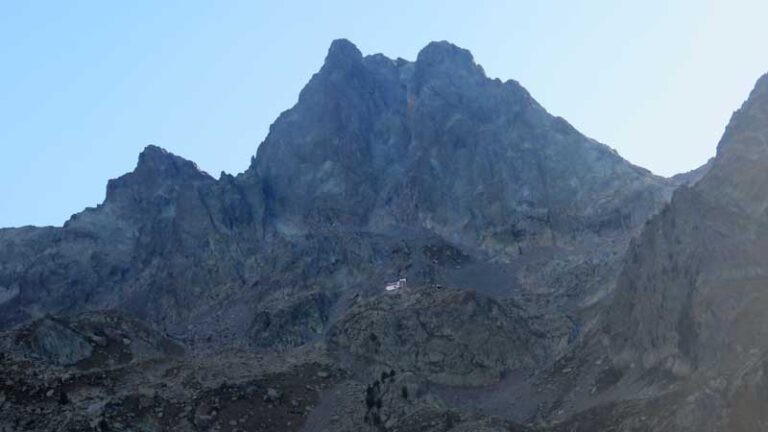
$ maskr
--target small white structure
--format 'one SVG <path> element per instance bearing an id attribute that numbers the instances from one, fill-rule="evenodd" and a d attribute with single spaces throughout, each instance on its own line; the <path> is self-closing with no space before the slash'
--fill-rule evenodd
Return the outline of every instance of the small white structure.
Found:
<path id="1" fill-rule="evenodd" d="M 386 284 L 385 286 L 385 290 L 388 291 L 393 291 L 406 288 L 407 284 L 406 285 L 406 280 L 407 279 L 403 278 L 395 282 L 391 282 Z"/>

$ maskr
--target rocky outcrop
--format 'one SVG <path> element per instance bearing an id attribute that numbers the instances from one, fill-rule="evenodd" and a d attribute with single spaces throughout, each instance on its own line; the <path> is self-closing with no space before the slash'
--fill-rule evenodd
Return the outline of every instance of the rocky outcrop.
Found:
<path id="1" fill-rule="evenodd" d="M 331 312 L 335 299 L 325 293 L 312 293 L 307 295 L 303 295 L 286 305 L 263 306 L 256 314 L 251 327 L 251 336 L 255 345 L 259 347 L 287 348 L 299 346 L 308 342 L 321 339 L 325 332 L 326 327 L 330 319 Z"/>
<path id="2" fill-rule="evenodd" d="M 74 366 L 81 370 L 110 367 L 170 356 L 179 356 L 183 354 L 183 348 L 176 342 L 143 323 L 114 312 L 100 312 L 83 314 L 71 317 L 46 317 L 15 329 L 7 334 L 0 333 L 0 342 L 5 352 L 13 353 L 19 358 L 31 358 L 56 366 Z"/>
<path id="3" fill-rule="evenodd" d="M 93 350 L 90 344 L 85 337 L 74 331 L 51 319 L 44 319 L 35 326 L 30 342 L 30 346 L 34 353 L 58 365 L 72 365 L 91 356 Z"/>
<path id="4" fill-rule="evenodd" d="M 676 191 L 670 204 L 647 224 L 642 233 L 629 247 L 612 303 L 606 305 L 599 342 L 585 352 L 603 353 L 605 361 L 600 367 L 614 376 L 605 390 L 609 394 L 592 400 L 592 406 L 564 424 L 564 430 L 581 430 L 578 425 L 594 425 L 608 418 L 621 419 L 613 424 L 615 430 L 704 431 L 761 431 L 768 422 L 765 412 L 757 408 L 764 402 L 766 388 L 764 371 L 768 322 L 763 311 L 768 303 L 764 288 L 767 281 L 765 259 L 768 243 L 765 227 L 768 204 L 768 77 L 764 76 L 757 83 L 749 98 L 733 116 L 718 146 L 718 153 L 699 180 Z M 576 391 L 569 400 L 590 398 Z"/>
<path id="5" fill-rule="evenodd" d="M 47 313 L 67 314 L 90 310 L 119 308 L 169 327 L 182 325 L 191 315 L 209 305 L 211 293 L 208 287 L 242 283 L 245 257 L 253 256 L 262 236 L 259 209 L 260 191 L 250 192 L 237 185 L 232 177 L 224 176 L 218 181 L 201 171 L 192 163 L 151 145 L 142 152 L 135 170 L 109 183 L 104 204 L 73 216 L 62 228 L 32 228 L 0 230 L 0 241 L 4 246 L 0 252 L 0 279 L 14 295 L 0 304 L 3 313 L 0 321 L 6 326 Z"/>
<path id="6" fill-rule="evenodd" d="M 714 162 L 714 158 L 710 158 L 706 163 L 697 168 L 690 171 L 675 175 L 670 179 L 682 185 L 691 186 L 700 180 L 711 168 Z"/>
<path id="7" fill-rule="evenodd" d="M 414 372 L 432 382 L 453 385 L 476 386 L 497 382 L 508 370 L 530 368 L 536 361 L 532 332 L 513 308 L 507 308 L 493 300 L 471 292 L 429 286 L 416 288 L 408 288 L 386 293 L 366 301 L 361 301 L 350 308 L 332 329 L 329 338 L 332 344 L 370 364 L 377 364 L 381 367 Z"/>
<path id="8" fill-rule="evenodd" d="M 764 77 L 758 83 L 750 98 L 734 116 L 721 141 L 710 171 L 693 187 L 680 189 L 667 209 L 651 221 L 629 252 L 619 287 L 615 318 L 633 316 L 632 324 L 612 327 L 615 341 L 627 350 L 643 350 L 643 365 L 649 367 L 665 361 L 682 362 L 692 369 L 709 366 L 720 361 L 718 351 L 725 344 L 739 344 L 739 332 L 727 336 L 733 321 L 741 317 L 753 320 L 759 318 L 748 313 L 759 299 L 759 285 L 764 273 L 762 258 L 768 244 L 762 230 L 768 199 L 766 169 L 768 165 L 768 77 Z M 652 312 L 655 318 L 652 325 L 644 323 Z M 757 337 L 753 331 L 748 331 L 749 338 Z M 753 343 L 745 343 L 742 350 Z"/>

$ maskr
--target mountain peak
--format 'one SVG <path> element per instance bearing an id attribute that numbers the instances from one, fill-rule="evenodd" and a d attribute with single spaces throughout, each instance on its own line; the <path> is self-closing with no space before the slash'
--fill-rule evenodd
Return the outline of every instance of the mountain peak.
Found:
<path id="1" fill-rule="evenodd" d="M 199 169 L 197 165 L 193 162 L 178 156 L 156 145 L 147 145 L 139 155 L 136 167 L 133 171 L 118 178 L 109 181 L 107 188 L 107 200 L 114 199 L 120 190 L 131 189 L 149 191 L 157 190 L 167 183 L 192 183 L 200 181 L 213 180 L 211 176 Z"/>
<path id="2" fill-rule="evenodd" d="M 736 112 L 734 112 L 718 147 L 717 153 L 723 156 L 727 153 L 737 159 L 744 159 L 742 163 L 760 156 L 765 158 L 765 141 L 761 139 L 755 140 L 754 136 L 768 136 L 768 130 L 765 126 L 768 119 L 768 73 L 758 79 L 748 98 Z M 738 163 L 733 167 L 738 170 Z"/>
<path id="3" fill-rule="evenodd" d="M 759 116 L 763 114 L 764 108 L 768 102 L 768 72 L 758 79 L 749 95 L 748 99 L 744 102 L 740 110 L 735 113 L 746 112 L 752 115 L 757 115 Z M 760 112 L 753 112 L 756 108 Z"/>
<path id="4" fill-rule="evenodd" d="M 157 146 L 153 144 L 149 144 L 143 149 L 139 155 L 139 160 L 138 165 L 148 164 L 152 164 L 164 159 L 174 158 L 177 157 L 161 147 Z"/>
<path id="5" fill-rule="evenodd" d="M 759 94 L 768 94 L 768 72 L 759 78 L 751 95 L 753 97 Z"/>
<path id="6" fill-rule="evenodd" d="M 209 177 L 209 175 L 198 168 L 198 166 L 193 162 L 178 156 L 158 146 L 150 144 L 140 153 L 135 173 L 152 173 L 157 176 L 167 178 L 182 175 L 200 176 Z"/>
<path id="7" fill-rule="evenodd" d="M 432 41 L 419 51 L 418 59 L 437 58 L 463 57 L 466 60 L 474 62 L 473 56 L 470 51 L 460 47 L 448 41 L 443 40 L 441 41 Z"/>
<path id="8" fill-rule="evenodd" d="M 475 63 L 472 53 L 468 50 L 447 41 L 435 41 L 431 42 L 420 51 L 417 57 L 417 65 L 422 68 L 457 72 L 460 71 L 466 72 L 477 71 L 484 73 L 482 67 Z"/>
<path id="9" fill-rule="evenodd" d="M 361 62 L 363 57 L 361 52 L 353 43 L 346 39 L 341 38 L 333 41 L 330 46 L 325 61 L 325 66 L 343 66 Z"/>

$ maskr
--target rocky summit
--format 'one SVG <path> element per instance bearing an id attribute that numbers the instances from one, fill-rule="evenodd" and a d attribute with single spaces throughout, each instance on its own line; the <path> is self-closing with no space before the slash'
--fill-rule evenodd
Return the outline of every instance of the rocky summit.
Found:
<path id="1" fill-rule="evenodd" d="M 713 160 L 699 170 L 666 179 L 629 163 L 610 148 L 581 134 L 565 120 L 550 114 L 517 82 L 489 78 L 468 51 L 447 42 L 430 42 L 413 61 L 362 54 L 350 41 L 337 40 L 293 107 L 278 116 L 245 173 L 214 178 L 189 161 L 152 145 L 143 150 L 134 171 L 108 182 L 104 203 L 72 216 L 62 227 L 0 229 L 0 430 L 61 431 L 595 431 L 749 431 L 765 429 L 764 339 L 765 271 L 768 152 L 768 78 L 762 78 L 746 103 L 734 116 Z"/>

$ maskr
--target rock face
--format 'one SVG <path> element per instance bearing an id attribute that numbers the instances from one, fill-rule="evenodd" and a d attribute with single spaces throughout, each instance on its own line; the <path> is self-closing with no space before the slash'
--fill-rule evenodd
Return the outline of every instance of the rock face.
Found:
<path id="1" fill-rule="evenodd" d="M 743 337 L 761 339 L 754 328 L 747 332 L 731 326 L 738 325 L 742 316 L 750 320 L 759 319 L 750 312 L 759 303 L 760 287 L 766 270 L 763 258 L 768 248 L 768 237 L 763 232 L 768 198 L 768 75 L 760 80 L 747 101 L 733 117 L 718 147 L 718 153 L 709 172 L 691 188 L 683 188 L 676 192 L 670 206 L 658 217 L 652 220 L 630 250 L 620 284 L 617 314 L 631 314 L 633 326 L 617 326 L 615 339 L 620 342 L 623 337 L 631 340 L 621 346 L 627 350 L 641 349 L 645 352 L 643 366 L 651 366 L 670 359 L 680 360 L 692 368 L 711 366 L 721 360 L 709 357 L 725 344 L 748 351 L 755 341 L 739 341 Z M 651 326 L 640 324 L 640 319 L 652 311 L 664 319 Z"/>
<path id="2" fill-rule="evenodd" d="M 520 247 L 551 245 L 580 234 L 636 227 L 657 210 L 669 191 L 663 180 L 627 163 L 607 147 L 585 137 L 563 120 L 549 115 L 516 81 L 489 80 L 467 51 L 445 42 L 431 43 L 420 52 L 416 62 L 394 61 L 379 55 L 364 57 L 348 41 L 335 41 L 323 67 L 302 92 L 297 105 L 279 117 L 260 149 L 251 169 L 262 179 L 270 198 L 269 210 L 279 232 L 291 234 L 342 227 L 402 235 L 405 228 L 426 229 L 456 244 L 503 254 L 516 254 Z"/>
<path id="3" fill-rule="evenodd" d="M 768 248 L 768 80 L 768 75 L 760 79 L 746 102 L 733 116 L 706 173 L 692 185 L 678 189 L 668 207 L 650 221 L 628 251 L 612 302 L 606 307 L 601 328 L 602 347 L 585 349 L 606 356 L 596 376 L 612 371 L 604 399 L 563 425 L 564 431 L 600 429 L 595 418 L 614 418 L 613 430 L 702 431 L 763 431 L 768 423 L 768 416 L 762 408 L 768 386 L 765 380 L 765 354 L 768 350 L 768 320 L 764 311 L 768 304 L 765 287 L 768 280 L 765 258 Z M 589 399 L 575 390 L 570 400 Z"/>
<path id="4" fill-rule="evenodd" d="M 252 331 L 251 336 L 255 345 L 261 347 L 284 348 L 298 346 L 321 337 L 330 318 L 330 311 L 334 302 L 332 297 L 321 293 L 311 293 L 300 297 L 285 306 L 263 307 L 256 315 L 252 324 Z"/>
<path id="5" fill-rule="evenodd" d="M 309 410 L 306 402 L 291 403 L 291 395 L 304 395 L 319 405 L 311 416 L 331 430 L 359 430 L 365 417 L 367 426 L 395 430 L 525 430 L 514 423 L 549 415 L 536 404 L 556 410 L 560 384 L 549 386 L 537 397 L 531 381 L 581 348 L 608 321 L 601 318 L 601 306 L 611 297 L 631 238 L 668 202 L 673 190 L 681 184 L 693 184 L 700 174 L 665 180 L 627 162 L 608 147 L 582 135 L 563 119 L 549 115 L 519 83 L 488 78 L 469 52 L 446 42 L 431 42 L 414 61 L 362 55 L 349 41 L 334 41 L 323 65 L 302 91 L 296 105 L 278 117 L 245 173 L 212 177 L 190 162 L 151 145 L 142 152 L 134 171 L 109 182 L 104 203 L 73 216 L 63 227 L 0 229 L 0 330 L 37 322 L 27 344 L 36 365 L 126 370 L 102 383 L 107 389 L 120 383 L 119 400 L 93 403 L 96 419 L 73 414 L 75 431 L 87 420 L 94 429 L 125 430 L 125 418 L 141 417 L 146 430 L 166 430 L 181 423 L 190 430 L 258 428 L 262 419 L 244 415 L 245 405 L 227 404 L 229 411 L 219 412 L 219 397 L 241 397 L 267 410 L 279 404 L 268 430 L 299 430 L 300 423 L 288 423 L 294 409 Z M 502 395 L 511 380 L 527 403 L 525 410 L 502 409 L 504 421 L 465 411 L 465 403 L 438 401 L 430 386 L 495 386 Z M 279 375 L 252 388 L 240 376 L 210 388 L 201 384 L 216 367 L 244 367 L 257 358 L 232 356 L 232 352 L 274 353 L 285 370 L 295 367 L 299 375 Z M 153 337 L 126 336 L 126 345 L 115 345 L 121 338 L 92 333 L 97 328 L 126 333 L 98 316 L 116 311 L 147 323 Z M 131 387 L 150 378 L 135 378 L 145 366 L 178 387 L 165 390 L 161 412 L 150 412 L 146 395 Z M 322 393 L 309 360 L 319 358 L 344 369 L 348 394 Z M 655 337 L 638 324 L 626 344 L 618 332 L 605 331 L 628 360 Z M 381 404 L 360 412 L 360 398 L 384 368 L 401 374 L 379 390 Z M 643 308 L 687 310 L 685 305 L 617 300 L 615 312 L 639 320 Z M 673 357 L 677 339 L 667 334 L 648 356 L 648 366 Z M 703 179 L 676 195 L 678 201 L 713 182 L 724 169 L 717 159 Z M 161 346 L 171 342 L 185 345 L 186 358 L 215 359 L 222 364 L 197 367 L 193 360 L 178 360 Z M 632 264 L 626 265 L 617 299 L 631 299 Z M 26 416 L 25 396 L 16 395 L 12 415 L 16 429 Z M 291 386 L 278 401 L 262 399 L 274 381 Z M 406 276 L 409 289 L 385 296 L 384 284 Z M 681 371 L 693 368 L 693 352 L 683 349 L 676 364 Z M 8 364 L 22 364 L 27 354 L 15 351 Z M 692 270 L 674 275 L 675 284 L 696 273 Z M 194 419 L 193 425 L 167 418 L 169 411 L 179 418 Z M 728 197 L 742 185 L 735 184 L 721 192 Z M 89 321 L 68 322 L 86 312 Z M 635 246 L 630 256 L 641 256 L 641 246 Z M 688 331 L 700 334 L 696 323 Z"/>
<path id="6" fill-rule="evenodd" d="M 3 311 L 2 323 L 8 325 L 49 312 L 63 314 L 92 310 L 119 308 L 166 325 L 178 324 L 214 300 L 208 287 L 226 284 L 242 284 L 244 254 L 252 254 L 258 244 L 260 220 L 252 214 L 258 210 L 258 204 L 251 204 L 249 193 L 240 189 L 231 177 L 225 175 L 218 181 L 198 170 L 194 164 L 151 145 L 140 155 L 136 170 L 108 183 L 105 203 L 74 216 L 61 228 L 32 228 L 0 230 L 0 241 L 3 245 L 0 261 L 0 279 L 17 293 L 0 304 Z"/>
<path id="7" fill-rule="evenodd" d="M 452 385 L 479 386 L 497 382 L 510 369 L 530 369 L 536 360 L 531 333 L 526 322 L 511 308 L 507 308 L 495 301 L 471 292 L 444 288 L 425 287 L 418 289 L 406 289 L 388 293 L 355 305 L 336 323 L 329 336 L 329 342 L 370 362 L 380 363 L 385 367 L 419 373 L 432 382 Z"/>
<path id="8" fill-rule="evenodd" d="M 46 317 L 19 327 L 9 334 L 0 334 L 0 340 L 6 353 L 15 353 L 18 357 L 35 359 L 50 365 L 63 366 L 74 366 L 80 370 L 86 370 L 145 361 L 149 359 L 183 354 L 183 348 L 177 343 L 143 323 L 114 312 L 99 312 L 82 314 L 65 318 Z"/>
<path id="9" fill-rule="evenodd" d="M 72 365 L 91 356 L 93 350 L 85 337 L 53 320 L 49 319 L 45 319 L 37 324 L 32 337 L 31 346 L 34 352 L 58 365 Z"/>

